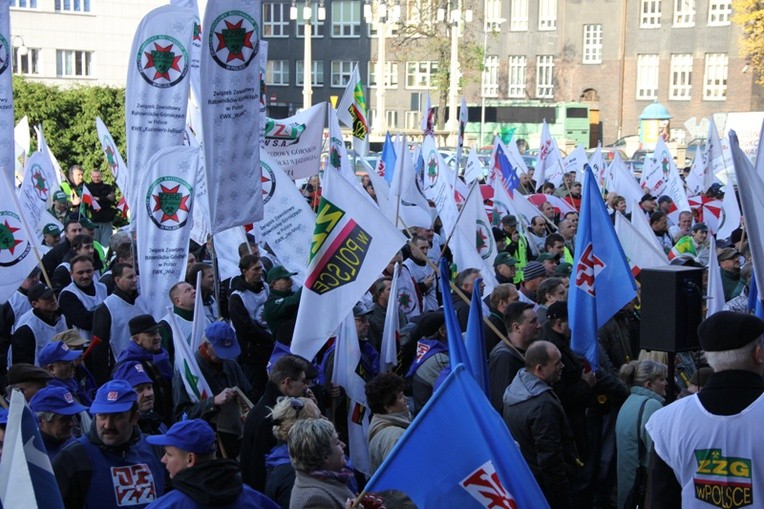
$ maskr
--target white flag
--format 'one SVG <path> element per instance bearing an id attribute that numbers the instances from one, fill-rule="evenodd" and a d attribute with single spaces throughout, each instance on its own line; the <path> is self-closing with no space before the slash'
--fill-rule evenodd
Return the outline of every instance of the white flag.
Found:
<path id="1" fill-rule="evenodd" d="M 366 191 L 362 187 L 354 172 L 345 146 L 343 137 L 339 123 L 337 111 L 330 107 L 328 120 L 329 132 L 329 153 L 326 168 L 327 171 L 335 171 L 340 175 L 362 196 L 376 207 L 377 205 Z"/>
<path id="2" fill-rule="evenodd" d="M 11 176 L 0 172 L 0 302 L 6 302 L 36 265 L 36 258 L 32 251 L 33 245 L 36 241 L 33 233 L 28 230 L 35 227 L 31 224 L 25 225 L 24 220 L 31 220 L 28 216 L 21 217 L 23 213 L 16 196 L 16 192 L 11 183 Z"/>
<path id="3" fill-rule="evenodd" d="M 484 282 L 486 295 L 492 291 L 497 282 L 494 274 L 493 263 L 498 253 L 490 222 L 488 220 L 478 182 L 473 182 L 471 191 L 463 206 L 458 226 L 464 238 L 471 242 L 472 248 L 479 256 L 480 264 L 473 267 L 480 269 Z M 459 267 L 460 271 L 467 267 Z"/>
<path id="4" fill-rule="evenodd" d="M 387 305 L 380 349 L 380 372 L 390 371 L 393 367 L 397 366 L 397 354 L 400 331 L 399 328 L 400 323 L 399 319 L 400 307 L 397 298 L 390 298 Z M 398 288 L 399 264 L 395 263 L 389 294 L 395 297 L 398 293 Z"/>
<path id="5" fill-rule="evenodd" d="M 13 133 L 14 121 L 12 75 L 12 66 L 13 54 L 11 40 L 9 0 L 0 0 L 0 130 L 3 134 L 0 138 L 0 172 L 5 173 L 10 181 L 14 182 L 15 160 L 16 152 Z"/>
<path id="6" fill-rule="evenodd" d="M 149 161 L 141 177 L 136 196 L 142 198 L 134 211 L 134 221 L 137 232 L 137 262 L 141 270 L 141 294 L 147 299 L 152 315 L 162 316 L 165 310 L 169 289 L 184 277 L 186 266 L 186 260 L 192 224 L 192 209 L 195 198 L 193 186 L 201 156 L 199 148 L 175 146 L 161 149 Z"/>
<path id="7" fill-rule="evenodd" d="M 544 119 L 541 132 L 539 152 L 537 159 L 534 176 L 539 188 L 545 181 L 549 181 L 558 186 L 562 183 L 562 159 L 556 141 L 549 131 L 549 127 Z"/>
<path id="8" fill-rule="evenodd" d="M 246 232 L 244 227 L 235 227 L 218 233 L 213 236 L 214 246 L 218 264 L 218 274 L 221 281 L 241 275 L 238 265 L 240 258 L 238 253 L 238 249 L 241 244 L 247 242 Z"/>
<path id="9" fill-rule="evenodd" d="M 260 148 L 258 142 L 261 133 L 260 116 L 259 38 L 261 29 L 260 1 L 220 0 L 206 4 L 203 42 L 206 49 L 202 52 L 201 65 L 202 80 L 200 105 L 204 127 L 204 155 L 208 190 L 211 228 L 214 233 L 236 226 L 252 223 L 263 217 L 263 202 L 261 192 Z"/>
<path id="10" fill-rule="evenodd" d="M 189 399 L 194 403 L 215 396 L 203 375 L 194 354 L 195 350 L 192 349 L 180 332 L 172 307 L 167 307 L 166 311 L 169 318 L 174 348 L 174 368 L 180 374 Z M 201 317 L 200 322 L 206 322 L 204 311 L 200 314 L 195 314 L 195 317 Z M 202 293 L 198 290 L 197 298 Z M 196 319 L 193 327 L 196 328 Z"/>
<path id="11" fill-rule="evenodd" d="M 130 194 L 129 184 L 130 180 L 127 167 L 107 127 L 99 117 L 96 117 L 96 126 L 98 137 L 102 147 L 106 161 L 117 185 L 128 203 L 128 208 L 133 209 L 135 205 Z"/>
<path id="12" fill-rule="evenodd" d="M 627 208 L 627 212 L 632 212 L 633 203 L 638 202 L 644 194 L 643 190 L 639 185 L 632 173 L 627 169 L 624 162 L 616 154 L 608 169 L 610 181 L 608 184 L 608 189 L 615 192 L 626 199 Z"/>
<path id="13" fill-rule="evenodd" d="M 155 153 L 162 148 L 181 145 L 183 141 L 189 92 L 190 48 L 195 22 L 196 14 L 192 9 L 166 5 L 150 11 L 138 25 L 131 48 L 126 87 L 125 113 L 126 125 L 127 159 L 131 174 L 128 196 L 132 194 L 138 208 L 142 207 L 137 203 L 143 200 L 136 189 L 148 168 L 148 162 Z M 128 202 L 128 207 L 134 211 L 133 204 Z"/>
<path id="14" fill-rule="evenodd" d="M 576 176 L 575 180 L 582 182 L 584 173 L 584 166 L 587 162 L 587 158 L 583 146 L 579 145 L 563 160 L 563 167 L 565 174 L 572 171 L 575 172 Z M 599 169 L 595 169 L 590 160 L 589 162 L 590 166 L 592 166 L 592 170 L 596 176 Z"/>
<path id="15" fill-rule="evenodd" d="M 651 240 L 646 239 L 642 233 L 620 212 L 616 212 L 615 229 L 617 235 L 629 262 L 640 269 L 646 269 L 665 266 L 669 263 L 666 255 L 663 250 L 658 248 Z"/>
<path id="16" fill-rule="evenodd" d="M 706 318 L 723 309 L 725 302 L 725 298 L 721 274 L 721 270 L 719 264 L 716 251 L 716 242 L 713 235 L 709 235 L 710 247 L 710 251 L 708 267 L 708 280 L 707 295 L 708 293 Z"/>
<path id="17" fill-rule="evenodd" d="M 446 231 L 450 232 L 454 229 L 458 215 L 458 211 L 455 203 L 453 190 L 447 176 L 450 174 L 445 163 L 436 148 L 433 136 L 425 136 L 421 148 L 421 155 L 424 165 L 424 173 L 422 177 L 423 185 L 423 192 L 425 197 L 435 203 L 436 208 Z"/>
<path id="18" fill-rule="evenodd" d="M 34 129 L 38 138 L 38 151 L 42 152 L 44 156 L 50 160 L 50 165 L 54 170 L 51 175 L 52 179 L 52 182 L 56 182 L 53 188 L 55 191 L 61 187 L 61 183 L 66 181 L 66 176 L 60 164 L 55 156 L 50 149 L 48 145 L 42 128 L 42 124 L 38 124 Z"/>
<path id="19" fill-rule="evenodd" d="M 363 85 L 361 81 L 357 65 L 351 74 L 349 81 L 337 107 L 337 116 L 340 122 L 352 130 L 352 141 L 353 149 L 361 156 L 367 156 L 369 145 L 369 125 L 367 117 L 367 107 L 363 91 Z M 378 86 L 384 86 L 385 77 L 380 75 Z"/>
<path id="20" fill-rule="evenodd" d="M 14 129 L 15 159 L 15 173 L 20 182 L 23 177 L 23 172 L 27 159 L 31 141 L 30 136 L 30 128 L 27 116 L 23 116 Z"/>
<path id="21" fill-rule="evenodd" d="M 413 162 L 406 146 L 406 139 L 404 134 L 396 145 L 397 157 L 387 210 L 383 209 L 387 218 L 400 229 L 406 227 L 420 227 L 429 228 L 432 224 L 432 218 L 429 212 L 429 206 L 417 183 Z"/>
<path id="22" fill-rule="evenodd" d="M 270 156 L 263 154 L 260 162 L 262 167 L 262 189 L 265 213 L 264 218 L 255 224 L 263 238 L 282 265 L 292 272 L 298 272 L 300 282 L 304 281 L 307 275 L 307 267 L 313 230 L 316 223 L 316 215 L 294 183 Z"/>
<path id="23" fill-rule="evenodd" d="M 280 119 L 266 118 L 262 146 L 263 151 L 268 153 L 274 160 L 293 180 L 310 177 L 319 173 L 324 127 L 326 123 L 326 113 L 327 103 L 323 102 L 315 105 L 291 117 Z"/>
<path id="24" fill-rule="evenodd" d="M 597 181 L 598 186 L 601 192 L 607 187 L 606 176 L 606 166 L 602 152 L 601 144 L 599 142 L 597 148 L 589 160 L 589 164 Z M 616 156 L 618 155 L 616 150 Z"/>
<path id="25" fill-rule="evenodd" d="M 637 202 L 634 202 L 632 206 L 631 223 L 634 227 L 648 242 L 652 243 L 654 247 L 664 253 L 662 246 L 655 235 L 650 225 L 647 217 L 641 210 Z"/>
<path id="26" fill-rule="evenodd" d="M 48 157 L 42 152 L 35 152 L 28 160 L 24 175 L 24 179 L 21 186 L 18 190 L 19 203 L 21 212 L 31 228 L 39 223 L 42 213 L 48 206 L 50 200 L 56 188 L 56 183 L 53 176 L 55 172 Z"/>
<path id="27" fill-rule="evenodd" d="M 377 208 L 365 200 L 359 199 L 351 185 L 333 171 L 326 171 L 325 176 L 325 188 L 320 202 L 311 244 L 308 273 L 302 292 L 291 349 L 293 353 L 311 360 L 364 294 L 405 242 L 405 237 L 385 220 Z"/>
<path id="28" fill-rule="evenodd" d="M 480 180 L 484 178 L 483 167 L 477 155 L 477 150 L 471 150 L 468 154 L 464 174 L 464 179 L 467 185 L 471 184 L 474 180 Z"/>

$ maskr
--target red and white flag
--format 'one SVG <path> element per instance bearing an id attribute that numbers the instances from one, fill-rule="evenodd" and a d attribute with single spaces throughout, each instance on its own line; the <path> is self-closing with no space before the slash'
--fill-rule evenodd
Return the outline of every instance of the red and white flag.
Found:
<path id="1" fill-rule="evenodd" d="M 83 203 L 91 207 L 95 211 L 100 211 L 101 207 L 98 202 L 84 183 L 82 186 L 82 194 L 81 199 Z"/>

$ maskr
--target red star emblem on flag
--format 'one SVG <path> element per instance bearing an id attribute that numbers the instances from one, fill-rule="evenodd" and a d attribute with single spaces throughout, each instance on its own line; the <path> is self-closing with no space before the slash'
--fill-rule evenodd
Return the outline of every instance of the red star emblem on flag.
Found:
<path id="1" fill-rule="evenodd" d="M 229 62 L 235 59 L 245 60 L 241 49 L 244 48 L 254 49 L 252 45 L 251 38 L 254 32 L 252 31 L 245 32 L 241 43 L 241 47 L 234 49 L 227 45 L 226 36 L 222 33 L 215 33 L 219 44 L 216 50 L 216 52 L 224 48 L 230 49 L 226 61 Z M 243 20 L 239 20 L 239 22 L 234 24 L 226 20 L 225 23 L 226 27 L 225 30 L 234 31 L 242 30 Z"/>
<path id="2" fill-rule="evenodd" d="M 155 203 L 155 207 L 151 212 L 162 211 L 162 217 L 160 221 L 161 222 L 168 220 L 172 220 L 179 222 L 177 211 L 181 210 L 189 212 L 187 202 L 190 196 L 183 196 L 180 200 L 178 207 L 173 209 L 169 209 L 165 206 L 163 207 L 162 195 L 168 195 L 179 194 L 178 192 L 180 185 L 170 188 L 160 185 L 161 190 L 159 194 L 153 196 Z"/>
<path id="3" fill-rule="evenodd" d="M 15 238 L 14 233 L 21 228 L 14 228 L 10 226 L 6 219 L 4 225 L 0 226 L 0 250 L 6 249 L 10 251 L 11 255 L 14 255 L 14 251 L 17 245 L 22 243 L 22 241 Z"/>
<path id="4" fill-rule="evenodd" d="M 171 79 L 169 75 L 169 70 L 175 70 L 179 72 L 181 71 L 178 64 L 182 56 L 178 55 L 173 56 L 172 61 L 168 67 L 168 68 L 163 71 L 158 68 L 155 63 L 153 52 L 145 52 L 145 56 L 147 57 L 147 62 L 144 68 L 155 68 L 155 72 L 154 79 L 161 77 L 169 81 Z M 173 44 L 168 45 L 170 46 L 163 47 L 156 43 L 155 44 L 155 51 L 159 53 L 172 53 Z"/>

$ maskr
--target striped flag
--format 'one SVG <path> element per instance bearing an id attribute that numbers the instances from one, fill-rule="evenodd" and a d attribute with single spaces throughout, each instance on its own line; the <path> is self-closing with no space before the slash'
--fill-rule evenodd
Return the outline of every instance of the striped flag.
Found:
<path id="1" fill-rule="evenodd" d="M 679 239 L 668 254 L 668 259 L 671 260 L 683 254 L 690 254 L 693 256 L 697 256 L 697 254 L 692 237 L 688 236 L 685 236 Z"/>
<path id="2" fill-rule="evenodd" d="M 90 206 L 94 211 L 99 211 L 101 208 L 97 201 L 84 183 L 82 186 L 82 194 L 81 199 L 83 204 Z"/>
<path id="3" fill-rule="evenodd" d="M 128 215 L 128 211 L 129 209 L 126 201 L 124 195 L 119 201 L 116 206 L 117 209 L 121 215 L 124 219 L 127 219 Z"/>
<path id="4" fill-rule="evenodd" d="M 10 508 L 14 507 L 56 509 L 64 507 L 51 464 L 39 431 L 36 417 L 25 403 L 23 393 L 14 389 L 11 399 L 2 458 L 0 462 L 0 498 L 3 507 Z"/>

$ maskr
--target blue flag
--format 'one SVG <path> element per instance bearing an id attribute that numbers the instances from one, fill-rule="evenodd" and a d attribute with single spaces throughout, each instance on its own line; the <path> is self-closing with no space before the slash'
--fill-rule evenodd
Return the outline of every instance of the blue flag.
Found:
<path id="1" fill-rule="evenodd" d="M 475 509 L 488 507 L 499 508 L 548 508 L 545 498 L 503 421 L 464 366 L 460 365 L 455 368 L 412 423 L 366 486 L 367 491 L 376 492 L 388 489 L 397 489 L 407 494 L 420 509 L 441 508 Z"/>
<path id="2" fill-rule="evenodd" d="M 495 168 L 497 168 L 502 182 L 510 197 L 512 197 L 514 192 L 520 185 L 520 181 L 515 170 L 511 164 L 503 150 L 501 144 L 497 144 L 495 158 Z"/>
<path id="3" fill-rule="evenodd" d="M 384 171 L 383 176 L 386 181 L 391 185 L 392 185 L 397 157 L 389 131 L 388 130 L 384 142 L 379 165 L 382 166 Z"/>
<path id="4" fill-rule="evenodd" d="M 758 291 L 755 278 L 752 274 L 749 287 L 748 303 L 748 307 L 754 315 L 763 320 L 764 320 L 764 307 L 761 300 L 758 295 Z"/>
<path id="5" fill-rule="evenodd" d="M 15 389 L 11 396 L 2 460 L 0 464 L 0 497 L 3 507 L 34 507 L 35 501 L 37 508 L 63 509 L 63 503 L 53 470 L 39 431 L 36 417 L 25 403 L 23 394 Z"/>
<path id="6" fill-rule="evenodd" d="M 460 364 L 464 364 L 470 373 L 472 373 L 471 366 L 458 321 L 454 310 L 449 282 L 450 280 L 450 266 L 445 258 L 441 258 L 440 263 L 441 278 L 442 284 L 440 285 L 441 289 L 447 334 L 451 371 Z"/>
<path id="7" fill-rule="evenodd" d="M 482 303 L 480 297 L 480 287 L 481 279 L 477 278 L 474 283 L 465 340 L 467 352 L 474 377 L 487 396 L 489 395 L 489 381 L 487 369 L 487 363 L 483 320 Z"/>
<path id="8" fill-rule="evenodd" d="M 598 369 L 598 349 L 597 332 L 612 316 L 636 296 L 636 284 L 598 188 L 597 182 L 589 166 L 585 164 L 585 177 L 577 236 L 575 242 L 575 254 L 568 301 L 570 326 L 572 334 L 571 346 L 573 350 L 585 356 L 594 370 Z"/>

